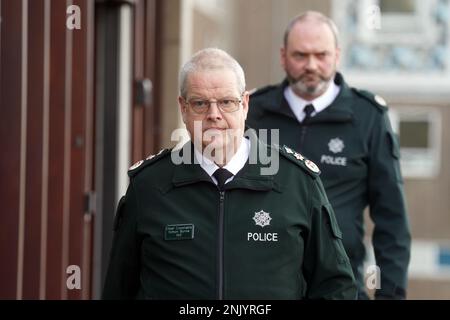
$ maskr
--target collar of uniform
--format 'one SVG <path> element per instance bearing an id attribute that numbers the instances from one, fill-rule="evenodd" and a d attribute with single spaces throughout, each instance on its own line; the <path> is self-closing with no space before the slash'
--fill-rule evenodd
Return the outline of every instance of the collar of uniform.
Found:
<path id="1" fill-rule="evenodd" d="M 312 114 L 313 117 L 328 107 L 335 99 L 339 93 L 340 89 L 338 85 L 334 81 L 330 81 L 330 82 L 325 92 L 320 96 L 312 101 L 308 101 L 300 97 L 295 94 L 290 86 L 286 86 L 283 93 L 285 98 L 289 105 L 289 106 L 299 122 L 302 122 L 305 116 L 304 111 L 305 106 L 309 104 L 313 104 L 315 110 Z"/>
<path id="2" fill-rule="evenodd" d="M 326 108 L 315 116 L 310 119 L 309 124 L 317 123 L 322 122 L 349 122 L 353 120 L 353 101 L 351 89 L 348 86 L 344 80 L 342 75 L 337 71 L 334 81 L 336 85 L 340 87 L 340 91 L 332 103 Z"/>
<path id="3" fill-rule="evenodd" d="M 230 160 L 223 168 L 226 169 L 234 175 L 225 182 L 227 183 L 232 180 L 237 173 L 243 168 L 247 161 L 249 157 L 250 149 L 250 140 L 243 138 L 239 147 L 237 151 Z M 197 160 L 203 170 L 210 176 L 213 181 L 217 184 L 217 180 L 213 176 L 214 172 L 219 168 L 213 161 L 208 158 L 203 156 L 201 152 L 194 148 L 194 153 Z"/>
<path id="4" fill-rule="evenodd" d="M 284 115 L 291 118 L 296 119 L 296 115 L 292 111 L 284 95 L 284 90 L 289 84 L 286 78 L 281 84 L 276 87 L 270 100 L 268 103 L 264 103 L 259 106 L 267 111 Z"/>
<path id="5" fill-rule="evenodd" d="M 250 148 L 250 154 L 244 166 L 237 174 L 232 181 L 225 185 L 225 190 L 234 189 L 249 189 L 259 191 L 267 191 L 273 189 L 277 191 L 281 191 L 280 184 L 275 180 L 276 175 L 262 175 L 262 170 L 264 167 L 261 162 L 259 156 L 262 153 L 267 154 L 268 150 L 272 152 L 279 152 L 268 146 L 258 139 L 256 133 L 253 129 L 246 130 L 246 134 L 249 138 Z M 255 158 L 257 161 L 253 162 Z"/>
<path id="6" fill-rule="evenodd" d="M 334 81 L 336 85 L 340 87 L 340 90 L 335 100 L 324 110 L 309 120 L 309 124 L 323 122 L 348 122 L 353 120 L 353 112 L 351 106 L 352 102 L 350 89 L 345 83 L 341 74 L 337 72 Z M 258 106 L 268 112 L 279 114 L 281 114 L 294 120 L 299 121 L 297 117 L 292 110 L 284 94 L 285 89 L 289 86 L 288 80 L 284 79 L 275 89 L 271 95 L 269 101 Z"/>
<path id="7" fill-rule="evenodd" d="M 265 176 L 261 175 L 261 170 L 263 167 L 259 160 L 254 164 L 250 163 L 250 157 L 248 155 L 245 164 L 241 170 L 239 170 L 233 180 L 229 182 L 225 185 L 225 189 L 240 189 L 262 190 L 260 191 L 275 189 L 280 190 L 278 186 L 274 181 L 273 176 Z M 181 186 L 204 181 L 207 182 L 212 182 L 211 178 L 207 172 L 202 168 L 196 159 L 194 151 L 194 146 L 192 142 L 187 142 L 180 151 L 180 157 L 187 153 L 186 158 L 191 159 L 187 163 L 183 162 L 175 167 L 172 183 L 176 186 Z M 250 149 L 248 154 L 254 154 L 258 156 L 259 148 L 269 148 L 258 140 L 254 131 L 250 129 L 245 132 L 249 137 L 249 141 L 246 139 L 249 143 Z M 231 168 L 231 170 L 235 170 L 235 168 Z"/>
<path id="8" fill-rule="evenodd" d="M 180 186 L 194 183 L 198 182 L 203 181 L 211 182 L 211 178 L 206 172 L 199 164 L 194 154 L 194 147 L 193 143 L 189 140 L 178 152 L 178 158 L 183 159 L 180 164 L 176 164 L 175 167 L 172 182 L 175 186 Z"/>
<path id="9" fill-rule="evenodd" d="M 337 72 L 334 80 L 335 84 L 339 86 L 340 90 L 338 94 L 332 103 L 331 102 L 330 108 L 327 108 L 326 110 L 331 108 L 332 106 L 335 110 L 337 109 L 349 113 L 353 114 L 352 103 L 353 105 L 352 93 L 350 88 L 344 80 L 344 79 L 341 73 Z"/>

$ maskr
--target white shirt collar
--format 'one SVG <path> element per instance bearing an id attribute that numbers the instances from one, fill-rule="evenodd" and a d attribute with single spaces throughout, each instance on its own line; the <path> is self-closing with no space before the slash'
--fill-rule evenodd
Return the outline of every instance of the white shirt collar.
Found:
<path id="1" fill-rule="evenodd" d="M 299 122 L 302 122 L 305 116 L 304 107 L 308 104 L 313 104 L 316 111 L 312 113 L 312 117 L 313 116 L 327 108 L 336 98 L 340 91 L 340 88 L 332 79 L 331 82 L 327 89 L 322 95 L 315 99 L 310 101 L 305 100 L 298 96 L 294 93 L 290 86 L 287 86 L 284 91 L 284 95 L 291 109 Z"/>
<path id="2" fill-rule="evenodd" d="M 243 168 L 247 161 L 249 157 L 250 149 L 250 142 L 247 138 L 243 138 L 239 147 L 237 151 L 226 165 L 223 167 L 234 175 L 225 182 L 227 183 L 232 181 L 235 175 Z M 194 153 L 197 160 L 199 164 L 213 180 L 217 185 L 217 180 L 213 177 L 213 173 L 219 168 L 213 161 L 208 158 L 203 156 L 201 152 L 194 147 Z"/>

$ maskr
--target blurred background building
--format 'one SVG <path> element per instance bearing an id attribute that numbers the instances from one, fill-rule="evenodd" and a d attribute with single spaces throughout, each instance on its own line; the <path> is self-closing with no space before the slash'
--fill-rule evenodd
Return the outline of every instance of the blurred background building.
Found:
<path id="1" fill-rule="evenodd" d="M 99 298 L 112 238 L 112 226 L 116 204 L 128 185 L 127 169 L 132 163 L 179 141 L 171 141 L 171 132 L 182 125 L 177 103 L 177 77 L 180 66 L 197 50 L 211 46 L 222 48 L 237 58 L 246 72 L 248 89 L 280 81 L 284 74 L 279 62 L 279 51 L 285 26 L 292 17 L 306 10 L 318 10 L 332 17 L 338 25 L 343 53 L 340 68 L 350 85 L 368 89 L 381 95 L 389 102 L 392 124 L 400 137 L 403 174 L 413 238 L 408 299 L 450 299 L 450 128 L 445 125 L 450 119 L 450 0 L 340 0 L 49 0 L 0 0 L 0 195 L 2 206 L 0 213 L 0 299 L 82 299 Z M 67 285 L 71 264 L 81 267 L 81 289 L 69 289 Z M 369 244 L 368 266 L 373 262 Z M 367 229 L 372 229 L 367 215 Z"/>

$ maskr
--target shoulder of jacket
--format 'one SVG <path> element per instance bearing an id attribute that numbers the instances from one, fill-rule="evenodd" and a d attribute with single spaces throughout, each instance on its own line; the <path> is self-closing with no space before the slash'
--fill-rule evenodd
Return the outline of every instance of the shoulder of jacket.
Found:
<path id="1" fill-rule="evenodd" d="M 379 95 L 371 93 L 370 91 L 353 88 L 352 87 L 352 91 L 359 96 L 366 100 L 370 102 L 370 104 L 378 108 L 378 110 L 382 111 L 383 112 L 387 111 L 388 109 L 387 103 L 384 98 L 383 98 Z"/>
<path id="2" fill-rule="evenodd" d="M 269 92 L 272 90 L 276 89 L 279 86 L 277 85 L 269 85 L 259 88 L 255 88 L 249 91 L 249 93 L 251 97 L 255 97 Z"/>
<path id="3" fill-rule="evenodd" d="M 315 179 L 321 174 L 320 170 L 316 164 L 299 153 L 285 145 L 281 147 L 277 145 L 273 146 L 278 149 L 279 153 L 285 158 L 289 160 Z"/>
<path id="4" fill-rule="evenodd" d="M 131 178 L 135 177 L 135 176 L 145 168 L 155 163 L 169 155 L 171 151 L 171 149 L 161 149 L 157 154 L 149 155 L 146 159 L 140 160 L 131 166 L 128 171 L 128 176 Z"/>

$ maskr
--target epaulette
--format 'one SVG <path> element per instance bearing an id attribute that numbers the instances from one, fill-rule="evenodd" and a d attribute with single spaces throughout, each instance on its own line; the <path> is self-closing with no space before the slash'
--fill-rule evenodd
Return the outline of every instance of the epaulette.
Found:
<path id="1" fill-rule="evenodd" d="M 278 148 L 280 154 L 291 161 L 296 164 L 314 178 L 318 177 L 320 174 L 320 170 L 316 164 L 299 153 L 288 147 L 284 145 L 283 147 L 278 147 L 280 146 L 275 145 L 276 148 Z"/>
<path id="2" fill-rule="evenodd" d="M 365 90 L 361 90 L 354 88 L 351 89 L 357 94 L 370 102 L 371 102 L 371 104 L 375 106 L 383 112 L 388 110 L 387 101 L 379 95 L 377 95 Z"/>
<path id="3" fill-rule="evenodd" d="M 145 160 L 140 160 L 131 166 L 128 171 L 128 176 L 131 178 L 135 176 L 143 169 L 148 166 L 156 162 L 161 159 L 166 155 L 170 153 L 171 149 L 162 149 L 156 154 L 148 156 Z"/>
<path id="4" fill-rule="evenodd" d="M 259 95 L 276 88 L 278 86 L 276 85 L 270 85 L 260 88 L 255 88 L 249 91 L 249 95 L 254 97 L 255 96 Z"/>

